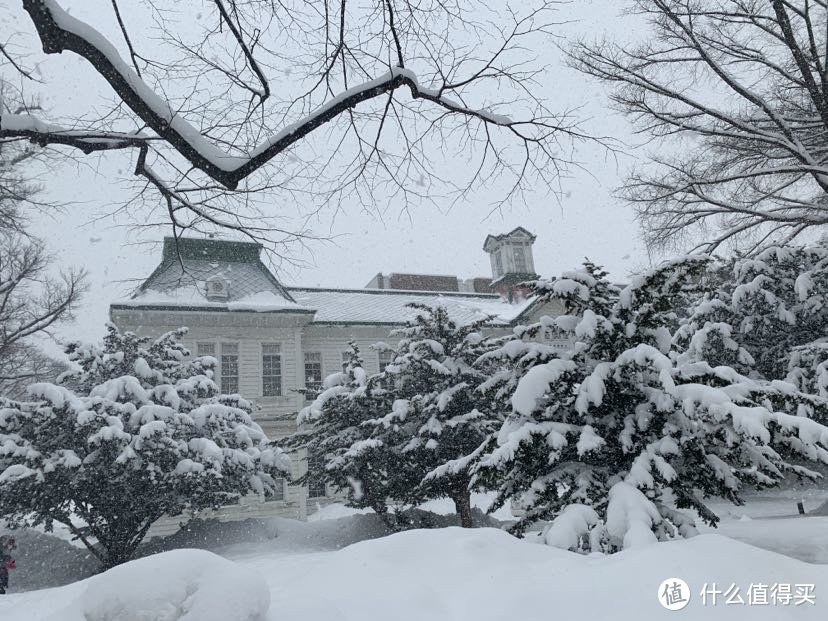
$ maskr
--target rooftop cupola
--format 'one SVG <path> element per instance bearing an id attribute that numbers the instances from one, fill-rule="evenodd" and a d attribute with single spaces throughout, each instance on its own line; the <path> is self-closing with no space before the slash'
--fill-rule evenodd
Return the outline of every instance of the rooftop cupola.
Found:
<path id="1" fill-rule="evenodd" d="M 516 302 L 525 298 L 526 294 L 525 288 L 515 286 L 520 283 L 538 278 L 535 272 L 532 249 L 536 236 L 522 227 L 518 227 L 508 233 L 497 235 L 487 235 L 483 248 L 490 256 L 493 280 L 490 287 L 511 302 Z"/>

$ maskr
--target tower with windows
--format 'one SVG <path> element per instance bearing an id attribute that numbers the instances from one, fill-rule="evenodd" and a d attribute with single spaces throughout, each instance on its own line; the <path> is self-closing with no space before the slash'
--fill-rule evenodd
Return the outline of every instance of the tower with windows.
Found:
<path id="1" fill-rule="evenodd" d="M 508 233 L 497 235 L 487 235 L 483 248 L 490 256 L 492 271 L 492 278 L 491 289 L 497 292 L 503 297 L 511 302 L 517 302 L 526 298 L 526 289 L 520 285 L 529 280 L 533 280 L 537 278 L 535 271 L 532 249 L 536 236 L 522 227 L 518 227 Z"/>

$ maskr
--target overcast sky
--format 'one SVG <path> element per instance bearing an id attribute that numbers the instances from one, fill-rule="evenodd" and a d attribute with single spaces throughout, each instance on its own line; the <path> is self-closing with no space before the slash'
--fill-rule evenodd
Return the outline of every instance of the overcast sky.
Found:
<path id="1" fill-rule="evenodd" d="M 574 154 L 585 170 L 573 170 L 570 178 L 562 180 L 560 196 L 533 197 L 529 204 L 516 204 L 498 211 L 476 201 L 442 208 L 425 207 L 406 214 L 393 204 L 382 207 L 383 217 L 364 213 L 358 206 L 342 204 L 337 214 L 327 209 L 312 225 L 317 235 L 334 237 L 330 242 L 310 242 L 309 247 L 293 249 L 299 266 L 280 263 L 276 276 L 287 285 L 360 288 L 379 271 L 453 274 L 462 277 L 490 275 L 489 260 L 481 248 L 486 234 L 507 232 L 520 224 L 537 235 L 534 251 L 536 269 L 543 275 L 553 275 L 577 265 L 586 257 L 607 267 L 617 280 L 650 264 L 630 209 L 611 195 L 633 158 L 627 154 L 614 158 L 597 145 L 586 145 Z M 124 297 L 158 264 L 161 247 L 138 242 L 161 239 L 169 230 L 159 229 L 137 233 L 133 226 L 140 213 L 130 217 L 99 217 L 128 202 L 132 154 L 109 154 L 104 158 L 82 158 L 47 173 L 42 180 L 50 198 L 68 204 L 65 213 L 37 219 L 34 232 L 42 234 L 62 265 L 84 266 L 89 272 L 91 288 L 76 324 L 61 327 L 59 335 L 65 338 L 96 339 L 102 336 L 110 301 Z M 544 94 L 553 110 L 580 104 L 586 131 L 630 140 L 628 121 L 609 112 L 603 88 L 563 66 L 558 50 L 548 49 L 543 58 L 548 70 L 544 78 Z M 107 85 L 76 56 L 67 53 L 59 57 L 45 57 L 40 68 L 49 87 L 43 94 L 45 108 L 77 113 L 94 104 L 94 97 L 109 96 Z M 628 36 L 631 21 L 618 18 L 622 3 L 581 0 L 561 10 L 561 18 L 574 22 L 561 28 L 561 34 L 572 37 L 588 33 Z M 0 14 L 9 26 L 30 34 L 31 27 L 16 1 L 0 0 Z M 110 7 L 109 1 L 81 2 L 62 2 L 84 19 Z M 94 26 L 104 29 L 114 24 L 93 20 Z"/>

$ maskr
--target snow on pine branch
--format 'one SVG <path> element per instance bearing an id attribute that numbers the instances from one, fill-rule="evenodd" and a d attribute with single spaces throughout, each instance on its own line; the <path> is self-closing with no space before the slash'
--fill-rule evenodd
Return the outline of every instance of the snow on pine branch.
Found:
<path id="1" fill-rule="evenodd" d="M 704 496 L 720 496 L 738 503 L 745 485 L 775 485 L 788 473 L 807 478 L 820 478 L 820 473 L 792 461 L 792 456 L 828 465 L 828 427 L 818 421 L 828 420 L 828 399 L 799 390 L 793 383 L 749 376 L 723 365 L 714 366 L 699 358 L 701 340 L 715 333 L 730 335 L 731 331 L 705 324 L 694 328 L 681 322 L 681 310 L 702 298 L 699 288 L 709 260 L 690 256 L 635 277 L 627 288 L 612 287 L 600 270 L 588 264 L 584 272 L 534 285 L 546 299 L 561 301 L 568 312 L 566 321 L 544 318 L 535 326 L 526 327 L 486 356 L 512 365 L 511 377 L 499 375 L 499 385 L 512 388 L 511 412 L 474 470 L 481 481 L 500 481 L 498 503 L 510 499 L 526 513 L 513 530 L 519 534 L 536 520 L 553 519 L 544 536 L 549 543 L 575 549 L 609 551 L 696 532 L 693 520 L 680 509 L 694 509 L 706 523 L 715 525 L 719 518 L 705 506 Z M 552 324 L 566 332 L 573 343 L 568 351 L 545 352 L 522 338 Z"/>

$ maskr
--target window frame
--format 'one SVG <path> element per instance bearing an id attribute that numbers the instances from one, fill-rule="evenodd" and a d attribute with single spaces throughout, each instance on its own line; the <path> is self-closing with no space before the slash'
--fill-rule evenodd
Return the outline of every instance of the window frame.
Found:
<path id="1" fill-rule="evenodd" d="M 394 352 L 390 350 L 380 350 L 377 352 L 378 368 L 378 372 L 382 374 L 389 365 L 393 364 L 394 360 Z M 384 356 L 388 358 L 387 360 L 383 360 Z"/>
<path id="2" fill-rule="evenodd" d="M 303 352 L 303 362 L 304 378 L 305 398 L 312 401 L 321 392 L 324 375 L 323 370 L 323 357 L 321 352 Z M 318 379 L 314 382 L 310 382 L 308 370 L 309 365 L 318 365 Z M 315 357 L 315 360 L 309 360 L 309 357 Z"/>
<path id="3" fill-rule="evenodd" d="M 286 502 L 287 498 L 287 479 L 284 477 L 274 477 L 274 486 L 276 490 L 280 490 L 280 495 L 265 495 L 264 500 L 267 502 Z"/>
<path id="4" fill-rule="evenodd" d="M 203 357 L 207 356 L 216 357 L 216 343 L 213 341 L 196 341 L 196 357 Z M 211 350 L 210 353 L 201 353 L 202 348 L 208 348 Z"/>
<path id="5" fill-rule="evenodd" d="M 280 397 L 284 396 L 283 384 L 284 378 L 282 363 L 282 352 L 281 343 L 263 342 L 260 344 L 261 358 L 261 393 L 262 397 Z M 278 364 L 276 367 L 277 373 L 273 373 L 274 367 L 271 359 L 270 362 L 270 373 L 266 373 L 266 358 L 276 358 Z M 270 392 L 266 389 L 274 385 L 276 388 L 274 392 Z M 272 378 L 279 378 L 275 383 L 271 384 Z M 265 351 L 269 348 L 273 348 L 276 351 Z"/>
<path id="6" fill-rule="evenodd" d="M 525 250 L 524 244 L 514 244 L 512 247 L 512 258 L 516 273 L 527 273 L 529 270 L 529 266 Z"/>
<path id="7" fill-rule="evenodd" d="M 239 352 L 240 348 L 238 342 L 220 342 L 218 349 L 219 356 L 218 357 L 219 385 L 221 394 L 238 394 L 240 383 L 240 359 Z M 234 378 L 235 382 L 235 390 L 231 390 L 227 383 L 230 378 Z M 235 374 L 225 372 L 226 368 L 230 370 L 233 363 L 235 366 Z M 234 358 L 234 363 L 229 359 Z"/>

